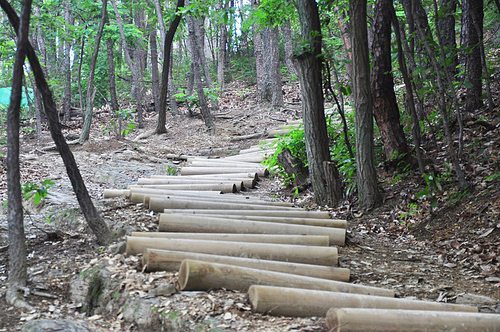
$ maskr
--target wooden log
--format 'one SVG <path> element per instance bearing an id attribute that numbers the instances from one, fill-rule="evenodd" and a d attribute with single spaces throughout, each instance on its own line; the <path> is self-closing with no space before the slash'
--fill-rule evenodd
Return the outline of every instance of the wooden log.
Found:
<path id="1" fill-rule="evenodd" d="M 260 180 L 257 173 L 232 173 L 230 174 L 214 174 L 192 175 L 186 175 L 181 177 L 186 179 L 190 178 L 203 179 L 224 178 L 228 179 L 227 178 L 231 179 L 233 177 L 236 179 L 240 180 L 242 179 L 251 178 L 256 181 Z"/>
<path id="2" fill-rule="evenodd" d="M 226 157 L 225 159 L 227 160 L 242 161 L 256 163 L 260 163 L 266 159 L 267 159 L 270 154 L 258 153 L 250 153 L 248 154 L 238 155 Z"/>
<path id="3" fill-rule="evenodd" d="M 160 249 L 222 255 L 260 259 L 302 263 L 331 266 L 337 264 L 338 259 L 337 252 L 337 248 L 332 247 L 309 246 L 265 243 L 246 242 L 216 241 L 193 239 L 157 238 L 147 237 L 127 237 L 126 255 L 136 255 L 144 252 L 145 249 Z"/>
<path id="4" fill-rule="evenodd" d="M 252 168 L 257 167 L 264 168 L 262 165 L 254 163 L 248 162 L 240 162 L 221 159 L 195 159 L 191 162 L 191 166 L 198 167 L 233 167 Z"/>
<path id="5" fill-rule="evenodd" d="M 237 141 L 249 139 L 259 138 L 263 136 L 267 135 L 267 132 L 263 131 L 265 132 L 260 132 L 246 135 L 238 136 L 232 136 L 230 140 L 233 141 Z"/>
<path id="6" fill-rule="evenodd" d="M 297 289 L 282 287 L 262 286 L 251 286 L 248 292 L 250 302 L 253 312 L 262 313 L 279 316 L 300 317 L 325 316 L 330 308 L 365 308 L 419 310 L 446 311 L 477 312 L 477 307 L 436 302 L 392 298 L 380 296 L 374 296 L 323 291 L 304 289 Z"/>
<path id="7" fill-rule="evenodd" d="M 130 192 L 155 193 L 162 195 L 176 194 L 180 195 L 193 196 L 206 196 L 210 197 L 214 196 L 218 196 L 222 194 L 220 191 L 207 191 L 185 190 L 175 190 L 161 189 L 161 185 L 157 186 L 141 185 L 130 185 L 129 188 Z"/>
<path id="8" fill-rule="evenodd" d="M 346 229 L 337 228 L 288 224 L 230 219 L 215 218 L 203 216 L 191 215 L 168 214 L 162 213 L 159 219 L 159 232 L 188 232 L 211 233 L 235 233 L 258 234 L 319 235 L 325 235 L 329 236 L 329 244 L 343 246 L 345 243 Z M 152 203 L 150 201 L 150 209 Z"/>
<path id="9" fill-rule="evenodd" d="M 127 197 L 130 195 L 130 191 L 128 190 L 123 190 L 109 189 L 105 189 L 103 193 L 103 198 L 105 199 L 109 198 L 122 197 Z"/>
<path id="10" fill-rule="evenodd" d="M 212 200 L 204 199 L 193 200 L 189 201 L 173 198 L 165 198 L 161 199 L 155 198 L 150 200 L 150 210 L 156 212 L 161 212 L 165 209 L 221 209 L 236 210 L 240 209 L 245 210 L 294 210 L 298 208 L 257 204 L 232 203 L 220 202 L 216 202 Z"/>
<path id="11" fill-rule="evenodd" d="M 155 233 L 151 232 L 132 232 L 130 236 L 135 237 L 146 237 L 169 238 L 200 239 L 205 240 L 239 242 L 254 242 L 265 243 L 286 244 L 295 245 L 318 246 L 329 246 L 329 240 L 328 236 L 312 235 L 294 235 L 272 234 L 245 234 L 223 233 L 193 233 L 171 232 L 159 232 Z"/>
<path id="12" fill-rule="evenodd" d="M 145 197 L 150 196 L 154 196 L 158 198 L 171 199 L 184 199 L 188 200 L 197 199 L 208 200 L 212 201 L 234 203 L 255 205 L 262 205 L 280 207 L 289 207 L 291 203 L 283 202 L 272 202 L 251 198 L 247 198 L 244 196 L 231 195 L 227 194 L 212 195 L 208 195 L 194 194 L 192 195 L 180 193 L 172 193 L 166 194 L 161 192 L 161 189 L 150 189 L 150 190 L 142 188 L 140 189 L 132 190 L 130 197 L 131 201 L 136 203 L 141 202 Z"/>
<path id="13" fill-rule="evenodd" d="M 208 191 L 216 191 L 224 193 L 235 193 L 238 191 L 235 183 L 200 183 L 196 184 L 172 184 L 164 185 L 163 189 L 172 190 L 187 190 Z M 239 186 L 241 187 L 241 183 Z"/>
<path id="14" fill-rule="evenodd" d="M 267 222 L 272 222 L 303 225 L 326 227 L 342 228 L 347 229 L 347 220 L 329 219 L 300 218 L 282 217 L 257 216 L 245 215 L 237 215 L 226 213 L 228 214 L 206 214 L 207 217 L 230 219 L 247 220 Z M 203 215 L 202 210 L 198 215 Z"/>
<path id="15" fill-rule="evenodd" d="M 267 155 L 272 154 L 274 153 L 274 149 L 269 147 L 265 147 L 257 146 L 259 147 L 254 147 L 247 149 L 240 150 L 239 154 L 241 155 L 253 153 L 262 153 Z"/>
<path id="16" fill-rule="evenodd" d="M 398 332 L 402 331 L 409 332 L 418 332 L 422 331 L 431 332 L 444 332 L 497 331 L 500 329 L 500 315 L 496 314 L 463 312 L 409 310 L 396 310 L 376 309 L 354 308 L 333 308 L 327 312 L 326 324 L 330 331 L 341 332 Z"/>
<path id="17" fill-rule="evenodd" d="M 279 129 L 269 130 L 268 133 L 268 137 L 272 137 L 283 136 L 289 133 L 296 128 L 292 128 L 294 129 Z"/>
<path id="18" fill-rule="evenodd" d="M 188 259 L 239 266 L 271 271 L 301 275 L 318 278 L 340 281 L 349 281 L 350 275 L 349 269 L 315 265 L 266 260 L 216 255 L 195 253 L 154 249 L 146 249 L 143 254 L 143 266 L 147 272 L 158 271 L 178 271 L 181 263 L 184 259 Z"/>
<path id="19" fill-rule="evenodd" d="M 167 189 L 169 185 L 202 184 L 234 184 L 239 192 L 240 191 L 246 188 L 253 188 L 256 182 L 251 179 L 242 179 L 238 180 L 234 179 L 230 180 L 218 179 L 194 179 L 176 180 L 156 178 L 154 179 L 146 179 L 150 181 L 141 180 L 141 182 L 149 182 L 149 184 L 142 183 L 135 185 L 129 185 L 127 189 L 136 188 L 146 188 Z"/>
<path id="20" fill-rule="evenodd" d="M 269 171 L 267 169 L 258 167 L 252 168 L 240 167 L 220 167 L 222 168 L 216 167 L 181 167 L 181 175 L 189 175 L 212 174 L 224 174 L 248 172 L 249 173 L 257 173 L 261 177 L 266 177 L 269 175 Z"/>
<path id="21" fill-rule="evenodd" d="M 233 210 L 211 209 L 166 209 L 163 213 L 185 213 L 197 215 L 213 214 L 218 215 L 223 214 L 232 215 L 257 216 L 281 217 L 302 218 L 307 218 L 328 219 L 330 216 L 328 211 L 308 211 L 296 209 L 292 210 L 279 210 L 275 211 L 269 210 Z"/>
<path id="22" fill-rule="evenodd" d="M 336 281 L 278 272 L 268 271 L 224 264 L 189 260 L 184 260 L 180 265 L 178 282 L 181 290 L 188 291 L 206 291 L 210 289 L 225 289 L 246 292 L 253 285 L 262 285 L 311 289 L 360 294 L 394 297 L 394 291 L 392 290 Z"/>
<path id="23" fill-rule="evenodd" d="M 192 157 L 192 156 L 180 154 L 167 154 L 167 156 L 165 156 L 169 159 L 187 160 L 188 160 L 188 158 Z"/>

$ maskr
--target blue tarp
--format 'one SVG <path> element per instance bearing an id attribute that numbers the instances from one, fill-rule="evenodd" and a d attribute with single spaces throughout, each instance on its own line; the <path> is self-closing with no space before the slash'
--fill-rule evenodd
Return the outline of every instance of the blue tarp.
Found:
<path id="1" fill-rule="evenodd" d="M 4 108 L 7 109 L 10 103 L 11 87 L 7 87 L 5 88 L 0 88 L 0 109 Z M 25 91 L 24 87 L 22 92 L 23 92 L 22 96 L 21 107 L 27 107 L 28 103 L 25 92 Z M 33 96 L 32 95 L 32 89 L 28 89 L 28 91 L 30 96 L 30 100 L 32 100 Z"/>

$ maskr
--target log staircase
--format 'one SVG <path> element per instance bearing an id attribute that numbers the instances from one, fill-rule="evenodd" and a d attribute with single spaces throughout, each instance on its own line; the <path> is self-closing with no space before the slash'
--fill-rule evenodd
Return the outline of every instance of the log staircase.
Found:
<path id="1" fill-rule="evenodd" d="M 128 196 L 132 202 L 141 203 L 151 211 L 159 214 L 158 233 L 136 232 L 127 238 L 126 255 L 142 254 L 144 271 L 179 271 L 178 285 L 181 291 L 205 291 L 223 288 L 247 293 L 253 312 L 296 317 L 325 316 L 329 331 L 460 331 L 471 330 L 491 331 L 500 329 L 500 315 L 479 314 L 477 307 L 418 300 L 397 299 L 393 290 L 349 283 L 350 270 L 338 267 L 338 246 L 344 246 L 347 224 L 345 220 L 330 219 L 329 213 L 324 211 L 308 211 L 288 203 L 259 199 L 244 193 L 254 187 L 260 178 L 268 176 L 269 171 L 260 164 L 272 151 L 270 138 L 234 156 L 214 159 L 198 157 L 180 156 L 190 164 L 180 169 L 180 176 L 158 175 L 142 179 L 125 190 L 105 189 L 104 197 Z M 286 133 L 289 127 L 285 126 L 269 133 L 273 135 Z"/>

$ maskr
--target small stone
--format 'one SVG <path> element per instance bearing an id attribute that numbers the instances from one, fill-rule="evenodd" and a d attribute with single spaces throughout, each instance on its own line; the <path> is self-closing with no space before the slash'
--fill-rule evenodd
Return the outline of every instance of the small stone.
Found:
<path id="1" fill-rule="evenodd" d="M 155 296 L 169 296 L 177 292 L 174 284 L 161 284 L 155 288 L 148 291 L 149 294 Z"/>
<path id="2" fill-rule="evenodd" d="M 126 249 L 126 241 L 122 241 L 122 242 L 117 243 L 110 246 L 109 248 L 111 253 L 114 254 L 121 254 L 125 253 Z"/>
<path id="3" fill-rule="evenodd" d="M 459 295 L 456 298 L 456 303 L 459 304 L 494 304 L 498 303 L 497 301 L 490 297 L 479 295 L 478 295 L 467 293 Z"/>
<path id="4" fill-rule="evenodd" d="M 232 319 L 232 314 L 230 312 L 226 312 L 224 315 L 223 319 L 226 320 L 228 320 Z"/>

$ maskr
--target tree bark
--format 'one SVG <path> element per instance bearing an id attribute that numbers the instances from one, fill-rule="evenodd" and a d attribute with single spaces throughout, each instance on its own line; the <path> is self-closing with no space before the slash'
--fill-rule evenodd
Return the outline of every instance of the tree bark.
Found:
<path id="1" fill-rule="evenodd" d="M 292 155 L 291 150 L 287 148 L 280 152 L 277 158 L 279 162 L 283 167 L 288 176 L 292 179 L 295 187 L 299 187 L 307 183 L 308 175 L 309 177 L 308 169 L 302 165 L 300 161 Z"/>
<path id="2" fill-rule="evenodd" d="M 100 43 L 104 28 L 104 27 L 108 20 L 107 11 L 107 0 L 103 0 L 102 4 L 101 17 L 101 21 L 96 35 L 94 39 L 94 48 L 88 75 L 87 86 L 87 91 L 85 109 L 85 119 L 80 138 L 80 144 L 88 140 L 90 135 L 90 129 L 92 121 L 93 111 L 93 97 L 94 87 L 95 67 L 96 67 L 99 50 Z"/>
<path id="3" fill-rule="evenodd" d="M 119 106 L 116 93 L 115 70 L 114 56 L 113 47 L 113 42 L 110 36 L 107 40 L 107 54 L 108 60 L 109 82 L 109 86 L 111 103 L 112 113 L 115 118 L 120 121 L 118 114 Z M 117 137 L 122 137 L 119 129 L 116 134 Z"/>
<path id="4" fill-rule="evenodd" d="M 466 89 L 466 98 L 467 102 L 466 107 L 466 112 L 474 112 L 483 105 L 482 98 L 482 73 L 481 56 L 479 44 L 482 39 L 483 32 L 482 31 L 484 14 L 483 9 L 483 0 L 464 0 L 462 3 L 463 21 L 462 26 L 463 45 L 468 51 L 465 56 L 466 81 L 472 85 Z M 476 31 L 474 21 L 476 21 L 478 26 L 480 27 L 480 31 Z"/>
<path id="5" fill-rule="evenodd" d="M 64 121 L 70 121 L 71 101 L 71 72 L 70 49 L 71 49 L 70 42 L 70 25 L 72 25 L 72 21 L 71 17 L 69 0 L 63 2 L 65 22 L 66 24 L 65 30 L 66 30 L 64 45 L 64 69 L 65 75 L 64 98 L 63 105 Z"/>
<path id="6" fill-rule="evenodd" d="M 169 74 L 171 63 L 170 61 L 172 44 L 174 36 L 181 19 L 181 16 L 178 12 L 171 24 L 167 33 L 165 37 L 163 48 L 163 56 L 164 56 L 161 80 L 161 85 L 159 105 L 160 105 L 156 127 L 155 132 L 157 134 L 161 134 L 166 132 L 166 105 L 167 101 L 169 78 Z M 176 13 L 180 7 L 184 7 L 184 0 L 178 0 L 176 8 Z"/>
<path id="7" fill-rule="evenodd" d="M 196 89 L 198 94 L 199 104 L 202 116 L 211 136 L 215 135 L 215 126 L 214 121 L 207 102 L 201 77 L 201 61 L 199 57 L 200 53 L 200 45 L 198 45 L 198 39 L 196 35 L 195 22 L 190 15 L 187 18 L 188 28 L 189 32 L 189 36 L 193 60 L 193 66 L 194 80 L 196 85 Z"/>
<path id="8" fill-rule="evenodd" d="M 262 29 L 263 45 L 263 64 L 262 87 L 261 96 L 262 100 L 271 103 L 272 108 L 279 108 L 284 106 L 281 79 L 279 55 L 278 27 L 271 28 L 267 27 Z"/>
<path id="9" fill-rule="evenodd" d="M 139 79 L 139 74 L 131 58 L 124 31 L 124 29 L 120 13 L 119 12 L 115 0 L 111 0 L 112 5 L 114 10 L 120 33 L 124 56 L 131 73 L 133 82 L 132 85 L 133 98 L 135 99 L 136 105 L 137 119 L 139 124 L 139 128 L 143 126 L 142 115 L 142 100 L 140 84 Z"/>
<path id="10" fill-rule="evenodd" d="M 105 245 L 111 243 L 113 238 L 106 224 L 101 218 L 91 200 L 78 168 L 77 164 L 71 151 L 61 131 L 56 105 L 53 99 L 52 94 L 43 73 L 42 67 L 30 43 L 27 50 L 27 56 L 34 74 L 37 87 L 40 89 L 50 127 L 51 135 L 66 167 L 67 172 L 81 208 L 86 220 L 97 239 L 98 244 Z M 12 26 L 16 32 L 19 26 L 19 19 L 14 10 L 6 0 L 0 0 L 0 5 L 6 13 Z"/>
<path id="11" fill-rule="evenodd" d="M 392 72 L 391 45 L 391 0 L 378 0 L 375 4 L 373 21 L 372 26 L 373 31 L 371 87 L 373 96 L 373 111 L 384 145 L 386 160 L 404 160 L 409 161 L 409 150 L 406 138 L 400 122 L 400 115 L 394 90 L 394 84 Z"/>
<path id="12" fill-rule="evenodd" d="M 445 49 L 446 57 L 447 69 L 455 78 L 458 73 L 458 57 L 456 41 L 455 22 L 455 17 L 457 5 L 457 0 L 440 0 L 439 5 L 441 14 L 439 18 L 438 25 L 439 29 L 441 32 L 441 38 Z"/>
<path id="13" fill-rule="evenodd" d="M 284 58 L 288 73 L 291 78 L 297 76 L 297 72 L 292 61 L 293 51 L 292 35 L 290 18 L 283 23 L 282 28 L 283 37 L 284 51 Z"/>
<path id="14" fill-rule="evenodd" d="M 196 40 L 197 48 L 192 52 L 197 52 L 198 56 L 199 62 L 203 71 L 203 75 L 205 79 L 206 84 L 209 90 L 215 91 L 215 87 L 213 82 L 206 58 L 205 51 L 205 44 L 204 42 L 205 38 L 204 19 L 199 19 L 192 17 L 193 22 L 194 34 Z M 219 110 L 218 100 L 210 97 L 210 101 L 212 112 L 214 112 Z"/>
<path id="15" fill-rule="evenodd" d="M 378 189 L 374 152 L 373 110 L 372 99 L 370 87 L 370 69 L 368 49 L 366 12 L 367 0 L 349 0 L 352 25 L 351 35 L 352 39 L 353 69 L 353 86 L 356 130 L 357 184 L 359 201 L 362 209 L 366 210 L 370 210 L 379 206 L 382 202 L 382 198 Z"/>
<path id="16" fill-rule="evenodd" d="M 256 94 L 259 101 L 262 101 L 262 89 L 263 69 L 262 36 L 260 27 L 254 23 L 253 28 L 253 34 L 254 38 L 253 39 L 254 53 L 256 69 Z M 260 0 L 252 0 L 252 7 L 257 8 L 260 3 Z"/>
<path id="17" fill-rule="evenodd" d="M 25 240 L 22 199 L 20 180 L 19 155 L 19 134 L 20 112 L 22 93 L 22 84 L 24 73 L 24 64 L 29 42 L 29 25 L 32 1 L 26 0 L 22 2 L 21 15 L 22 15 L 17 27 L 14 28 L 18 36 L 17 41 L 17 51 L 15 57 L 10 103 L 7 112 L 7 170 L 8 204 L 9 256 L 9 284 L 6 296 L 7 304 L 19 306 L 28 306 L 17 295 L 17 289 L 20 287 L 25 287 L 27 282 L 27 252 Z M 2 8 L 6 11 L 2 0 Z"/>
<path id="18" fill-rule="evenodd" d="M 226 54 L 227 34 L 227 30 L 225 22 L 221 20 L 220 27 L 220 35 L 219 44 L 218 57 L 217 76 L 220 90 L 218 94 L 223 95 L 225 86 L 224 78 L 225 80 L 224 74 L 226 62 Z M 229 8 L 229 1 L 226 2 L 223 9 L 226 10 Z"/>
<path id="19" fill-rule="evenodd" d="M 431 46 L 429 42 L 425 37 L 423 29 L 420 20 L 416 18 L 418 31 L 423 42 L 434 69 L 437 74 L 438 95 L 440 112 L 443 122 L 443 127 L 448 146 L 450 157 L 455 168 L 455 170 L 459 184 L 462 189 L 466 189 L 468 186 L 466 179 L 453 145 L 454 143 L 450 128 L 449 119 L 445 96 L 445 88 L 443 85 L 444 79 L 442 78 L 440 69 L 435 56 L 435 50 Z M 418 0 L 414 2 L 419 2 Z"/>
<path id="20" fill-rule="evenodd" d="M 413 87 L 406 64 L 403 51 L 402 39 L 400 33 L 400 29 L 399 22 L 392 4 L 390 4 L 391 21 L 393 25 L 394 30 L 398 47 L 398 60 L 401 73 L 402 73 L 403 79 L 407 93 L 407 99 L 412 119 L 412 132 L 419 169 L 421 177 L 425 174 L 425 167 L 420 146 L 421 146 L 421 135 L 419 121 L 414 101 Z"/>
<path id="21" fill-rule="evenodd" d="M 157 35 L 156 30 L 156 26 L 152 26 L 150 30 L 149 37 L 150 46 L 151 52 L 151 64 L 152 86 L 152 90 L 155 108 L 155 112 L 159 112 L 160 107 L 159 102 L 160 87 L 159 86 L 159 79 L 158 60 L 157 43 L 156 39 Z"/>
<path id="22" fill-rule="evenodd" d="M 315 199 L 318 204 L 334 207 L 341 203 L 342 191 L 333 184 L 326 181 L 333 179 L 326 173 L 327 168 L 338 175 L 334 164 L 329 164 L 326 168 L 323 162 L 330 162 L 330 158 L 326 122 L 324 111 L 324 100 L 322 87 L 321 60 L 318 56 L 321 52 L 321 45 L 322 41 L 320 21 L 317 6 L 315 0 L 298 1 L 298 8 L 301 27 L 302 40 L 309 40 L 309 50 L 299 55 L 295 56 L 300 82 L 302 101 L 302 108 L 306 149 L 310 178 L 315 195 Z M 310 35 L 317 33 L 314 38 L 310 39 Z"/>

